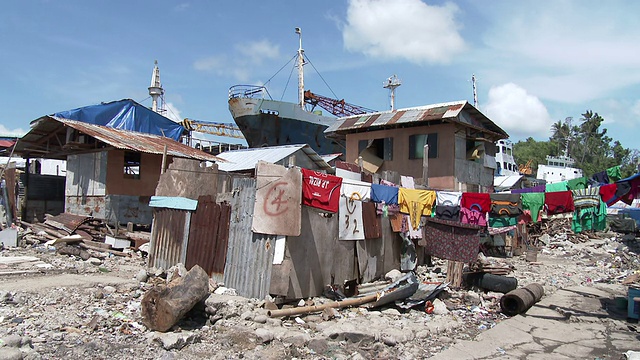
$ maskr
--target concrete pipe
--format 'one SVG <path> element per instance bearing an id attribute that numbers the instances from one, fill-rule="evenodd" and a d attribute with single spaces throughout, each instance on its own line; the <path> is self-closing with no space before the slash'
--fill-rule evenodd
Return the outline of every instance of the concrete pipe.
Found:
<path id="1" fill-rule="evenodd" d="M 509 292 L 502 297 L 500 303 L 502 310 L 506 315 L 512 316 L 526 312 L 531 307 L 543 297 L 544 293 L 544 289 L 541 284 L 533 283 L 521 288 Z"/>

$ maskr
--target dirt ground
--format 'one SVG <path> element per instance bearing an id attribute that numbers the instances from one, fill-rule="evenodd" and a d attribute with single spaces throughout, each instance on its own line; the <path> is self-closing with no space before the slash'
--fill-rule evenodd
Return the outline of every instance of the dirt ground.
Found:
<path id="1" fill-rule="evenodd" d="M 199 358 L 222 359 L 238 358 L 257 359 L 417 359 L 431 357 L 459 342 L 470 340 L 508 318 L 500 312 L 499 301 L 502 294 L 474 289 L 449 289 L 439 295 L 437 310 L 430 314 L 421 309 L 405 310 L 391 306 L 375 309 L 356 308 L 340 309 L 333 313 L 318 313 L 290 318 L 268 318 L 263 299 L 248 299 L 231 295 L 233 291 L 228 289 L 225 294 L 212 294 L 167 333 L 151 332 L 143 325 L 140 308 L 141 298 L 153 284 L 165 280 L 147 273 L 144 254 L 133 252 L 130 257 L 110 256 L 104 253 L 92 253 L 93 257 L 87 260 L 60 254 L 43 245 L 1 250 L 0 256 L 0 359 L 61 359 L 65 358 L 120 359 L 188 359 Z M 639 269 L 636 239 L 623 239 L 614 232 L 595 236 L 587 242 L 574 244 L 561 235 L 547 239 L 535 263 L 526 262 L 523 256 L 508 258 L 486 258 L 492 264 L 514 268 L 511 276 L 518 278 L 519 287 L 535 282 L 543 285 L 547 297 L 559 289 L 578 285 L 619 284 Z M 419 267 L 416 272 L 421 281 L 444 280 L 446 263 L 437 261 L 434 267 Z M 310 300 L 316 304 L 327 300 L 319 298 Z"/>

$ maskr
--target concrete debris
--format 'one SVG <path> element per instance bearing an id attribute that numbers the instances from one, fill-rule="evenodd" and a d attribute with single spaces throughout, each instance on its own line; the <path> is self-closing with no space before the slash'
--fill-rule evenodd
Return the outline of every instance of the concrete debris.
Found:
<path id="1" fill-rule="evenodd" d="M 415 276 L 418 287 L 410 297 L 370 309 L 356 306 L 344 308 L 323 307 L 320 311 L 275 318 L 267 316 L 268 311 L 323 305 L 333 301 L 322 297 L 282 304 L 282 299 L 248 299 L 237 295 L 235 290 L 207 280 L 205 297 L 180 318 L 167 333 L 153 332 L 144 325 L 142 302 L 145 294 L 155 286 L 184 278 L 186 270 L 182 265 L 168 270 L 147 268 L 144 252 L 138 250 L 124 256 L 113 253 L 114 249 L 82 247 L 86 240 L 47 245 L 45 241 L 58 239 L 51 232 L 63 232 L 64 227 L 50 229 L 45 223 L 19 232 L 18 247 L 1 250 L 0 256 L 0 359 L 91 358 L 184 359 L 204 357 L 227 358 L 365 359 L 370 358 L 493 358 L 497 357 L 526 358 L 535 353 L 540 357 L 619 358 L 637 356 L 637 341 L 637 324 L 627 322 L 627 286 L 640 286 L 639 244 L 635 236 L 624 236 L 609 232 L 576 235 L 570 232 L 563 220 L 553 220 L 559 226 L 543 225 L 532 229 L 531 244 L 537 251 L 537 260 L 529 263 L 524 255 L 509 257 L 480 256 L 478 262 L 466 267 L 463 271 L 517 279 L 518 288 L 537 283 L 544 288 L 544 297 L 522 316 L 509 317 L 501 311 L 502 293 L 473 286 L 454 288 L 446 283 L 447 261 L 433 258 L 433 266 L 418 265 L 414 273 L 394 270 L 381 279 L 357 286 L 358 292 L 375 294 L 407 276 Z M 80 255 L 60 255 L 58 250 L 68 246 L 90 253 L 85 262 Z"/>

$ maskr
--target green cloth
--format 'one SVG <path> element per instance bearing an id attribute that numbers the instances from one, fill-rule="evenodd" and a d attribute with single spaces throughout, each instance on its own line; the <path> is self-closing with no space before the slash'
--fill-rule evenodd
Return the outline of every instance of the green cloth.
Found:
<path id="1" fill-rule="evenodd" d="M 586 189 L 587 187 L 587 183 L 588 179 L 585 177 L 582 177 L 578 178 L 567 181 L 567 185 L 570 191 L 571 190 L 575 190 Z"/>
<path id="2" fill-rule="evenodd" d="M 620 180 L 621 178 L 620 166 L 618 165 L 607 169 L 606 172 L 610 180 L 610 183 Z"/>
<path id="3" fill-rule="evenodd" d="M 545 185 L 545 192 L 552 192 L 567 191 L 568 189 L 567 185 L 567 181 L 561 181 L 563 182 L 559 182 Z"/>
<path id="4" fill-rule="evenodd" d="M 489 227 L 499 228 L 504 227 L 513 226 L 517 224 L 517 216 L 505 216 L 495 217 L 489 216 L 489 224 L 488 222 Z"/>
<path id="5" fill-rule="evenodd" d="M 602 231 L 606 228 L 606 220 L 607 208 L 606 203 L 601 200 L 599 206 L 595 207 L 581 209 L 574 211 L 572 221 L 572 230 L 576 233 L 589 230 Z"/>
<path id="6" fill-rule="evenodd" d="M 534 223 L 537 222 L 538 216 L 540 211 L 544 205 L 545 197 L 545 193 L 521 193 L 521 200 L 523 209 L 531 211 L 531 216 Z"/>

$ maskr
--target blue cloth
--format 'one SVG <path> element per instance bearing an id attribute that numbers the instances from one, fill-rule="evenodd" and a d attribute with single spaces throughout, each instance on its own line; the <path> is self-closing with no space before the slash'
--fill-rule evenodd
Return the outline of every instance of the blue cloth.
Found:
<path id="1" fill-rule="evenodd" d="M 383 202 L 390 205 L 398 205 L 398 187 L 395 187 L 377 184 L 371 184 L 371 198 L 373 202 L 379 203 Z"/>

